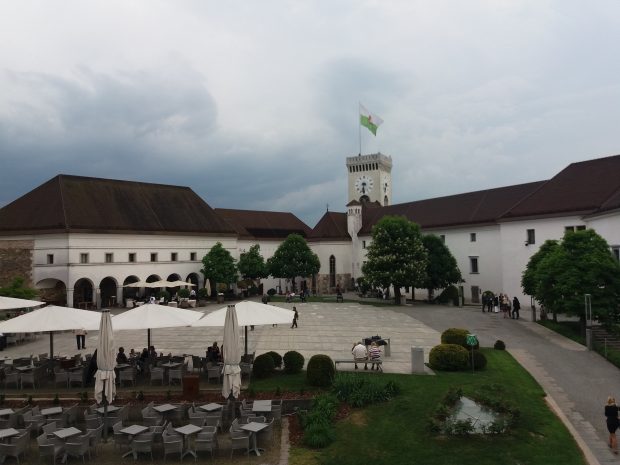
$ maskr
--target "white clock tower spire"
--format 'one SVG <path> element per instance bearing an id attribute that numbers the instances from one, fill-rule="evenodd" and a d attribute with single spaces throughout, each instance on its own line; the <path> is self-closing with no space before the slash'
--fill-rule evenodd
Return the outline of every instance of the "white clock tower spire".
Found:
<path id="1" fill-rule="evenodd" d="M 391 157 L 379 153 L 374 154 L 347 157 L 346 162 L 348 173 L 348 202 L 355 200 L 361 202 L 377 202 L 384 206 L 390 205 L 392 196 L 391 189 L 391 177 L 392 161 Z"/>

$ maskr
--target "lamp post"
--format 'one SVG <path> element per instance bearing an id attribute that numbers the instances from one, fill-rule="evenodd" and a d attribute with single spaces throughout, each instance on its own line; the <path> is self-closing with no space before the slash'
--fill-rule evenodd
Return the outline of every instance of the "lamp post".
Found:
<path id="1" fill-rule="evenodd" d="M 585 294 L 584 297 L 585 316 L 586 322 L 586 345 L 588 350 L 592 350 L 592 317 L 591 298 L 591 294 Z"/>

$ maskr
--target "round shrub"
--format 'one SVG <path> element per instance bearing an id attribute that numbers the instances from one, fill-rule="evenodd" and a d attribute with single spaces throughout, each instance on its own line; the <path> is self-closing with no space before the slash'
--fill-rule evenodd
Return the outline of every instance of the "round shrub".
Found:
<path id="1" fill-rule="evenodd" d="M 487 360 L 484 354 L 478 350 L 473 350 L 473 368 L 476 370 L 481 370 L 485 369 L 487 364 Z M 470 368 L 472 363 L 472 355 L 470 350 L 468 359 Z"/>
<path id="2" fill-rule="evenodd" d="M 461 346 L 469 350 L 472 347 L 467 345 L 467 335 L 471 333 L 466 329 L 458 328 L 449 328 L 442 333 L 441 338 L 441 344 L 456 344 Z M 480 344 L 476 344 L 473 349 L 478 349 Z"/>
<path id="3" fill-rule="evenodd" d="M 324 387 L 330 386 L 332 384 L 335 373 L 335 367 L 333 362 L 329 356 L 320 354 L 311 357 L 307 366 L 307 383 L 313 386 Z"/>
<path id="4" fill-rule="evenodd" d="M 259 378 L 265 378 L 269 377 L 273 373 L 275 369 L 275 365 L 272 357 L 267 353 L 257 356 L 254 360 L 252 373 L 254 377 Z"/>
<path id="5" fill-rule="evenodd" d="M 183 298 L 187 298 L 190 296 L 190 292 L 189 289 L 183 288 L 182 288 L 177 291 L 177 293 L 178 297 Z"/>
<path id="6" fill-rule="evenodd" d="M 208 289 L 206 288 L 200 288 L 198 291 L 198 297 L 201 299 L 207 299 L 209 296 Z"/>
<path id="7" fill-rule="evenodd" d="M 444 304 L 451 303 L 455 306 L 459 306 L 459 292 L 456 286 L 452 285 L 444 289 L 437 299 L 440 303 Z"/>
<path id="8" fill-rule="evenodd" d="M 291 374 L 299 373 L 303 368 L 305 361 L 304 357 L 299 352 L 295 351 L 289 351 L 284 354 L 283 360 L 285 372 Z"/>
<path id="9" fill-rule="evenodd" d="M 505 350 L 506 348 L 506 347 L 505 343 L 501 340 L 497 340 L 494 345 L 494 349 L 499 350 Z"/>
<path id="10" fill-rule="evenodd" d="M 304 432 L 303 441 L 308 447 L 315 448 L 324 448 L 331 444 L 335 438 L 335 433 L 331 425 L 324 423 L 316 423 L 308 426 Z"/>
<path id="11" fill-rule="evenodd" d="M 270 351 L 265 354 L 271 356 L 272 360 L 273 358 L 275 368 L 280 368 L 282 365 L 282 356 L 276 352 L 274 351 Z"/>
<path id="12" fill-rule="evenodd" d="M 163 291 L 159 291 L 156 296 L 158 298 L 156 299 L 161 299 L 163 297 L 166 302 L 170 301 L 171 296 L 169 291 L 164 290 Z"/>
<path id="13" fill-rule="evenodd" d="M 268 295 L 271 296 L 275 295 L 277 292 L 274 288 L 270 288 L 267 292 Z"/>
<path id="14" fill-rule="evenodd" d="M 429 365 L 434 369 L 448 371 L 456 371 L 465 370 L 469 367 L 468 360 L 468 351 L 462 346 L 455 344 L 441 344 L 432 348 L 429 355 Z"/>

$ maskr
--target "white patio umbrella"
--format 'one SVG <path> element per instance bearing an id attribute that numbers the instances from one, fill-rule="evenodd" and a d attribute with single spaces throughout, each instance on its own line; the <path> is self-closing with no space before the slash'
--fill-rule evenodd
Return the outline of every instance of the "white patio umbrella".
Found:
<path id="1" fill-rule="evenodd" d="M 50 305 L 24 314 L 0 323 L 0 333 L 19 333 L 48 332 L 50 336 L 50 360 L 53 360 L 53 332 L 80 329 L 95 330 L 99 327 L 100 317 L 100 313 L 96 311 L 84 310 L 67 307 L 54 306 Z"/>
<path id="2" fill-rule="evenodd" d="M 115 330 L 129 330 L 148 329 L 147 334 L 148 346 L 151 346 L 150 329 L 190 326 L 202 317 L 203 313 L 196 311 L 156 304 L 145 304 L 113 317 L 113 325 Z"/>
<path id="3" fill-rule="evenodd" d="M 247 356 L 247 327 L 252 326 L 276 324 L 288 324 L 292 323 L 294 312 L 284 308 L 253 301 L 243 301 L 234 305 L 239 325 L 245 327 L 245 353 Z M 216 327 L 225 325 L 227 313 L 227 306 L 208 314 L 191 326 L 197 327 L 212 326 Z"/>
<path id="4" fill-rule="evenodd" d="M 0 310 L 7 310 L 37 307 L 45 305 L 45 302 L 30 300 L 8 297 L 0 296 Z"/>
<path id="5" fill-rule="evenodd" d="M 161 281 L 150 282 L 142 281 L 141 280 L 136 282 L 125 285 L 122 287 L 140 288 L 144 287 L 145 288 L 155 288 L 164 287 L 164 285 L 160 284 L 163 282 Z"/>
<path id="6" fill-rule="evenodd" d="M 97 371 L 95 375 L 95 399 L 99 404 L 103 402 L 104 406 L 104 425 L 106 424 L 107 418 L 107 406 L 109 402 L 113 402 L 116 393 L 115 376 L 114 369 L 116 365 L 113 329 L 109 310 L 104 309 L 101 314 L 99 330 L 99 337 L 97 347 Z M 107 427 L 104 427 L 104 435 L 107 440 Z"/>
<path id="7" fill-rule="evenodd" d="M 222 371 L 223 375 L 223 382 L 222 393 L 223 397 L 228 398 L 231 394 L 235 399 L 239 396 L 241 384 L 241 370 L 239 364 L 240 359 L 239 336 L 239 328 L 237 316 L 234 305 L 228 305 L 226 313 L 226 319 L 224 327 L 224 336 L 222 345 L 224 366 Z"/>
<path id="8" fill-rule="evenodd" d="M 166 281 L 165 286 L 166 287 L 173 287 L 186 286 L 195 287 L 196 285 L 190 282 L 186 282 L 181 280 L 177 280 L 175 281 Z"/>

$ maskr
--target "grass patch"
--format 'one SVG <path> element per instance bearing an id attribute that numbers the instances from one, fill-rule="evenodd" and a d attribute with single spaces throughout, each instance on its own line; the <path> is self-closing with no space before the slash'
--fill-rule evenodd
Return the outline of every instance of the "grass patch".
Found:
<path id="1" fill-rule="evenodd" d="M 276 371 L 273 376 L 263 379 L 252 379 L 249 388 L 250 389 L 256 392 L 274 392 L 279 389 L 282 391 L 291 391 L 298 392 L 302 391 L 309 392 L 322 392 L 322 390 L 320 389 L 306 384 L 306 372 L 304 371 L 294 374 L 287 374 L 282 371 Z"/>
<path id="2" fill-rule="evenodd" d="M 555 322 L 551 320 L 546 320 L 544 321 L 538 320 L 537 323 L 549 329 L 570 339 L 583 345 L 586 343 L 585 338 L 581 332 L 581 326 L 579 321 L 563 321 Z"/>
<path id="3" fill-rule="evenodd" d="M 472 374 L 468 372 L 439 373 L 435 376 L 421 376 L 382 374 L 384 381 L 394 380 L 402 389 L 401 394 L 388 402 L 373 405 L 362 410 L 355 410 L 347 419 L 336 423 L 336 441 L 324 450 L 309 452 L 303 449 L 293 448 L 290 465 L 314 464 L 329 465 L 357 465 L 364 463 L 407 465 L 414 463 L 429 465 L 440 464 L 444 465 L 472 463 L 479 465 L 513 464 L 546 465 L 557 462 L 566 465 L 584 465 L 585 461 L 575 442 L 565 428 L 546 406 L 542 389 L 524 369 L 505 351 L 482 349 L 488 360 L 487 370 Z M 465 395 L 499 387 L 506 397 L 519 407 L 522 415 L 509 433 L 496 436 L 443 437 L 430 432 L 427 420 L 450 387 L 461 387 Z"/>

